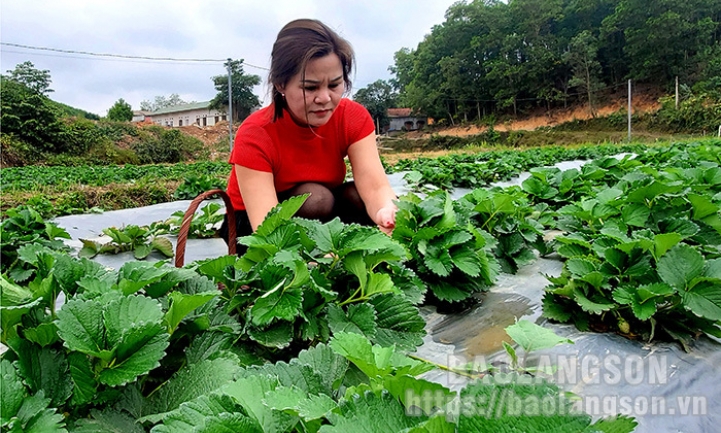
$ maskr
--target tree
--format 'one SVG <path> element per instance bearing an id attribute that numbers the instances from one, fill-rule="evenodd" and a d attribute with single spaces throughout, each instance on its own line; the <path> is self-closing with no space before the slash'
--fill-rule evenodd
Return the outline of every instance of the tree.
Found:
<path id="1" fill-rule="evenodd" d="M 599 77 L 601 66 L 597 59 L 597 40 L 588 30 L 584 30 L 572 39 L 568 50 L 564 56 L 564 60 L 569 63 L 573 71 L 573 75 L 569 82 L 570 87 L 577 87 L 586 94 L 589 107 L 589 111 L 592 117 L 596 117 L 596 113 L 593 102 L 594 100 L 593 93 L 603 88 L 603 83 Z"/>
<path id="2" fill-rule="evenodd" d="M 245 74 L 242 64 L 244 59 L 239 60 L 231 60 L 225 63 L 226 68 L 230 68 L 231 79 L 232 83 L 232 105 L 233 109 L 232 118 L 235 121 L 240 121 L 247 117 L 254 109 L 260 106 L 260 102 L 257 96 L 253 92 L 253 87 L 261 83 L 261 79 L 259 76 Z M 218 94 L 210 101 L 210 109 L 220 109 L 229 106 L 228 89 L 228 74 L 211 77 Z"/>
<path id="3" fill-rule="evenodd" d="M 113 121 L 128 121 L 132 120 L 133 114 L 131 105 L 124 101 L 121 97 L 108 111 L 107 118 Z"/>
<path id="4" fill-rule="evenodd" d="M 29 61 L 25 62 L 17 65 L 14 70 L 8 70 L 9 75 L 8 78 L 24 85 L 29 89 L 39 94 L 44 95 L 54 91 L 49 88 L 51 81 L 49 70 L 40 70 L 36 69 L 33 63 Z"/>
<path id="5" fill-rule="evenodd" d="M 169 97 L 161 96 L 156 96 L 152 102 L 147 100 L 142 101 L 140 104 L 140 109 L 143 111 L 148 111 L 152 112 L 164 108 L 191 103 L 183 100 L 180 97 L 177 93 L 172 93 Z"/>
<path id="6" fill-rule="evenodd" d="M 373 118 L 375 123 L 379 129 L 379 134 L 384 128 L 390 124 L 387 112 L 388 108 L 393 108 L 396 104 L 397 94 L 393 91 L 393 87 L 389 82 L 382 80 L 378 80 L 364 88 L 358 90 L 354 96 L 354 100 L 365 106 Z"/>
<path id="7" fill-rule="evenodd" d="M 1 75 L 0 80 L 0 121 L 3 135 L 12 135 L 35 148 L 44 151 L 59 152 L 63 150 L 64 143 L 57 138 L 63 129 L 62 124 L 58 119 L 56 111 L 52 106 L 50 100 L 42 94 L 20 82 Z"/>

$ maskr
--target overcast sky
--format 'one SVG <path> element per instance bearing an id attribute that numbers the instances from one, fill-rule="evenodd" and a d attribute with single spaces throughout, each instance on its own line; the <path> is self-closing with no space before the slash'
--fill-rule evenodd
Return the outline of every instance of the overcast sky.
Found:
<path id="1" fill-rule="evenodd" d="M 17 0 L 0 2 L 0 69 L 4 75 L 18 64 L 30 60 L 38 70 L 50 70 L 52 99 L 102 116 L 121 97 L 136 110 L 142 101 L 178 93 L 183 100 L 200 102 L 212 99 L 216 93 L 210 77 L 227 74 L 222 62 L 174 62 L 106 57 L 15 47 L 7 43 L 66 51 L 141 57 L 187 59 L 245 59 L 245 73 L 259 75 L 264 83 L 255 90 L 264 105 L 268 100 L 266 83 L 272 45 L 281 27 L 295 18 L 316 18 L 326 23 L 352 44 L 356 53 L 356 69 L 352 89 L 357 90 L 379 79 L 389 80 L 394 53 L 404 47 L 415 49 L 434 25 L 443 24 L 445 12 L 456 0 L 208 0 L 198 1 L 176 0 Z"/>

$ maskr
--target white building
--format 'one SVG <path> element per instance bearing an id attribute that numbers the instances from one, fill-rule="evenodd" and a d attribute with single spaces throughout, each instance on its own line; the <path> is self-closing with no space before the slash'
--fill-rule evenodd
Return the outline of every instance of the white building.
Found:
<path id="1" fill-rule="evenodd" d="M 221 121 L 227 121 L 227 112 L 223 110 L 209 109 L 210 101 L 206 101 L 179 105 L 163 108 L 153 112 L 145 112 L 145 121 L 149 120 L 158 125 L 174 127 L 181 126 L 187 126 L 191 124 L 196 124 L 200 126 L 212 126 Z"/>

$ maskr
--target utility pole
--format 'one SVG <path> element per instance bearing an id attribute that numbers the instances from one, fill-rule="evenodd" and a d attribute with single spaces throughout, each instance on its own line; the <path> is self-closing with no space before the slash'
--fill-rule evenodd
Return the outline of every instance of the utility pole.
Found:
<path id="1" fill-rule="evenodd" d="M 631 79 L 629 79 L 628 82 L 628 137 L 628 141 L 630 144 L 631 140 L 631 133 L 632 111 L 632 94 Z"/>
<path id="2" fill-rule="evenodd" d="M 232 76 L 231 63 L 232 59 L 228 58 L 227 66 L 228 76 L 228 107 L 229 131 L 229 148 L 232 153 L 233 147 L 233 117 L 232 94 Z"/>

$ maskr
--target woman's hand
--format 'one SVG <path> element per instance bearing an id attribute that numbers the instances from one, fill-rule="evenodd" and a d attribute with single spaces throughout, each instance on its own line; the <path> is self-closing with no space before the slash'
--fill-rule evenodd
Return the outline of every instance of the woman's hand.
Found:
<path id="1" fill-rule="evenodd" d="M 389 235 L 390 235 L 395 227 L 395 216 L 397 209 L 395 205 L 391 206 L 387 206 L 379 209 L 375 216 L 375 220 L 380 230 Z"/>

